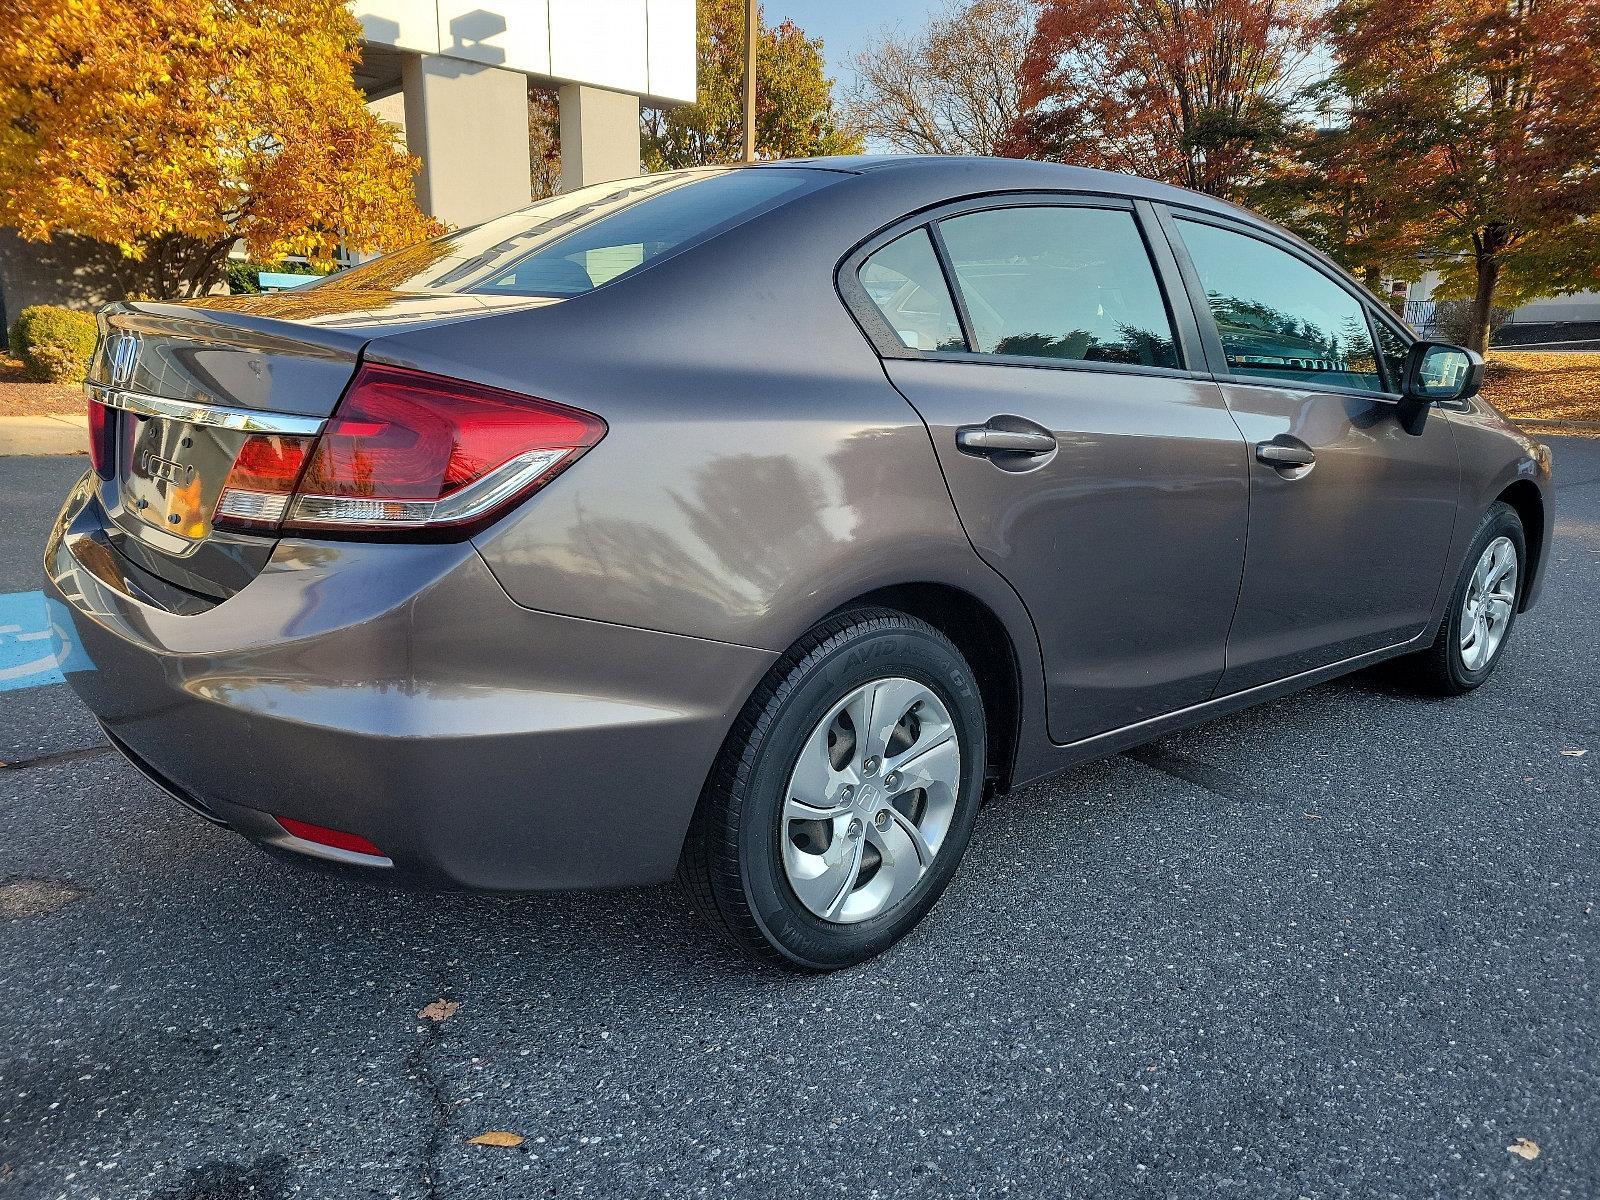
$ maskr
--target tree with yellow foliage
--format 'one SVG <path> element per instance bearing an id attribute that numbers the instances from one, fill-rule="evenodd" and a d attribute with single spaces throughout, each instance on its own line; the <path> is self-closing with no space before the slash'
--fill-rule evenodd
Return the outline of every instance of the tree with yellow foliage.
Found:
<path id="1" fill-rule="evenodd" d="M 339 0 L 0 0 L 0 222 L 37 241 L 66 232 L 113 243 L 131 258 L 153 262 L 165 297 L 202 294 L 220 278 L 229 248 L 241 238 L 251 258 L 272 263 L 294 253 L 327 267 L 339 245 L 358 251 L 387 250 L 440 231 L 416 206 L 411 184 L 418 164 L 399 143 L 397 130 L 370 113 L 352 79 L 360 26 Z"/>

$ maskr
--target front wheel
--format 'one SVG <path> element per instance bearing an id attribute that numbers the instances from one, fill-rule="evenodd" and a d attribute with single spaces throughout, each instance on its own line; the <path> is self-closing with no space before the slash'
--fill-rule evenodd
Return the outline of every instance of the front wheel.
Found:
<path id="1" fill-rule="evenodd" d="M 1496 502 L 1484 516 L 1471 543 L 1434 645 L 1428 650 L 1400 661 L 1411 668 L 1414 681 L 1428 691 L 1458 696 L 1476 688 L 1488 679 L 1506 646 L 1516 616 L 1525 574 L 1526 536 L 1518 513 L 1504 502 Z"/>
<path id="2" fill-rule="evenodd" d="M 972 671 L 953 644 L 929 624 L 889 609 L 857 609 L 826 621 L 783 656 L 742 712 L 703 794 L 685 849 L 680 875 L 707 918 L 748 952 L 799 969 L 832 970 L 871 958 L 905 935 L 934 905 L 956 870 L 978 809 L 985 764 L 985 713 Z"/>

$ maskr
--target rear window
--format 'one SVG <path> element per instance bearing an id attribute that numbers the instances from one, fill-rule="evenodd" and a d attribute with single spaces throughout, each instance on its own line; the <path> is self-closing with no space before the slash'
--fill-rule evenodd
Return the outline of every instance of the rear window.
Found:
<path id="1" fill-rule="evenodd" d="M 581 188 L 493 220 L 374 260 L 313 286 L 320 290 L 353 289 L 572 297 L 612 282 L 662 257 L 732 227 L 765 210 L 841 178 L 837 173 L 803 168 L 726 168 L 668 173 Z"/>

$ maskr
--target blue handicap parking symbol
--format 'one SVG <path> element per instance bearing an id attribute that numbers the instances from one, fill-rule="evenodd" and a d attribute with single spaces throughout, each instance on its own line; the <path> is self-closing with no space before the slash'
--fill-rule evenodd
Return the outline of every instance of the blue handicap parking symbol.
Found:
<path id="1" fill-rule="evenodd" d="M 64 682 L 57 653 L 57 642 L 52 633 L 48 607 L 42 591 L 0 594 L 0 692 Z"/>

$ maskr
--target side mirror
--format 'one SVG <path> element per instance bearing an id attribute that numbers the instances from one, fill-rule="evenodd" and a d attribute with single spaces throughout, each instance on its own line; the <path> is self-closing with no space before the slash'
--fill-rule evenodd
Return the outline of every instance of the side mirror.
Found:
<path id="1" fill-rule="evenodd" d="M 1424 428 L 1432 402 L 1465 400 L 1478 392 L 1483 381 L 1484 361 L 1481 355 L 1469 349 L 1446 343 L 1419 341 L 1411 346 L 1406 359 L 1398 414 L 1400 422 L 1409 434 L 1420 434 Z"/>

